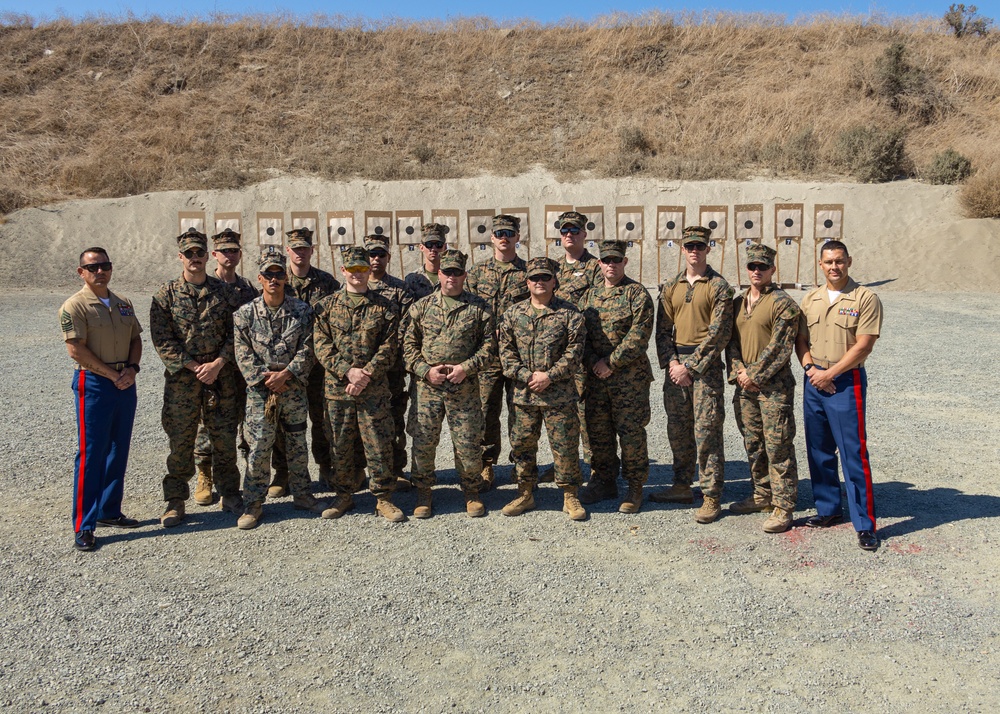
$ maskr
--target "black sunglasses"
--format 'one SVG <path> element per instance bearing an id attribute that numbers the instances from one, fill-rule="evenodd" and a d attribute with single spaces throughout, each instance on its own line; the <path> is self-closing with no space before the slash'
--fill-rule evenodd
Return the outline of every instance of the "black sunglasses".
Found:
<path id="1" fill-rule="evenodd" d="M 113 266 L 112 262 L 108 261 L 106 262 L 101 262 L 81 265 L 82 268 L 91 273 L 96 273 L 101 270 L 105 272 L 111 271 Z"/>
<path id="2" fill-rule="evenodd" d="M 273 280 L 285 280 L 287 275 L 285 271 L 266 271 L 259 274 L 268 281 Z"/>
<path id="3" fill-rule="evenodd" d="M 534 282 L 547 282 L 553 279 L 553 276 L 550 274 L 535 274 L 537 275 L 528 276 L 527 280 Z"/>
<path id="4" fill-rule="evenodd" d="M 707 244 L 702 242 L 698 242 L 694 243 L 689 243 L 683 246 L 686 250 L 702 251 L 707 249 Z"/>
<path id="5" fill-rule="evenodd" d="M 618 256 L 606 256 L 608 257 L 601 258 L 600 262 L 607 264 L 619 264 L 623 262 L 623 258 Z"/>
<path id="6" fill-rule="evenodd" d="M 216 251 L 226 255 L 231 255 L 239 253 L 242 250 L 239 248 L 222 248 Z"/>
<path id="7" fill-rule="evenodd" d="M 747 263 L 747 270 L 751 272 L 764 272 L 768 270 L 771 266 L 761 263 Z"/>
<path id="8" fill-rule="evenodd" d="M 201 249 L 196 249 L 194 248 L 183 251 L 182 254 L 188 259 L 205 257 L 207 254 L 205 250 Z"/>
<path id="9" fill-rule="evenodd" d="M 560 235 L 577 235 L 581 233 L 581 228 L 574 226 L 569 226 L 560 228 Z"/>
<path id="10" fill-rule="evenodd" d="M 456 268 L 448 268 L 441 271 L 445 276 L 450 277 L 459 277 L 464 275 L 464 271 L 460 269 Z"/>
<path id="11" fill-rule="evenodd" d="M 440 249 L 444 248 L 444 242 L 438 241 L 427 241 L 423 243 L 424 247 L 428 249 Z"/>
<path id="12" fill-rule="evenodd" d="M 512 238 L 516 235 L 515 231 L 508 229 L 501 229 L 493 232 L 493 235 L 498 238 Z"/>
<path id="13" fill-rule="evenodd" d="M 388 252 L 382 249 L 376 249 L 374 250 L 370 250 L 368 253 L 370 257 L 386 257 L 388 254 Z"/>

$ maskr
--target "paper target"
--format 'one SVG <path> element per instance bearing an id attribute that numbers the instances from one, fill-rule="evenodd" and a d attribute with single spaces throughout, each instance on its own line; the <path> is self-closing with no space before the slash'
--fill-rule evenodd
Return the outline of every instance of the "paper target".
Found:
<path id="1" fill-rule="evenodd" d="M 331 211 L 327 213 L 327 236 L 329 245 L 335 246 L 353 245 L 355 241 L 354 211 Z"/>
<path id="2" fill-rule="evenodd" d="M 599 243 L 605 239 L 604 206 L 577 206 L 574 210 L 586 216 L 588 220 L 586 227 L 587 235 L 585 247 L 596 256 L 599 249 Z"/>
<path id="3" fill-rule="evenodd" d="M 801 238 L 803 234 L 802 228 L 803 214 L 803 204 L 775 204 L 775 235 L 779 242 L 783 239 L 788 238 Z"/>
<path id="4" fill-rule="evenodd" d="M 415 210 L 417 211 L 396 211 L 395 215 L 396 219 L 396 230 L 397 242 L 401 245 L 415 245 L 422 242 L 422 234 L 421 229 L 424 222 L 423 217 L 423 211 Z"/>
<path id="5" fill-rule="evenodd" d="M 834 240 L 843 240 L 843 204 L 817 204 L 815 207 L 814 236 L 817 241 Z"/>
<path id="6" fill-rule="evenodd" d="M 213 235 L 221 233 L 228 229 L 234 232 L 242 234 L 241 224 L 242 215 L 238 212 L 218 212 L 213 215 L 214 230 Z"/>
<path id="7" fill-rule="evenodd" d="M 492 217 L 497 214 L 491 209 L 471 209 L 467 211 L 469 239 L 470 246 L 474 246 L 478 245 L 480 251 L 484 251 L 487 247 L 491 245 L 492 227 Z"/>
<path id="8" fill-rule="evenodd" d="M 392 242 L 392 230 L 393 216 L 392 212 L 374 211 L 365 211 L 365 235 L 373 234 L 385 236 Z"/>
<path id="9" fill-rule="evenodd" d="M 456 209 L 433 209 L 430 221 L 445 226 L 446 245 L 453 247 L 458 247 L 460 235 L 459 234 L 459 220 L 460 212 Z"/>
<path id="10" fill-rule="evenodd" d="M 284 239 L 284 214 L 279 212 L 257 212 L 256 219 L 259 245 L 283 245 Z"/>
<path id="11" fill-rule="evenodd" d="M 178 235 L 185 233 L 188 229 L 193 228 L 202 233 L 206 233 L 206 221 L 205 212 L 189 212 L 178 212 Z"/>

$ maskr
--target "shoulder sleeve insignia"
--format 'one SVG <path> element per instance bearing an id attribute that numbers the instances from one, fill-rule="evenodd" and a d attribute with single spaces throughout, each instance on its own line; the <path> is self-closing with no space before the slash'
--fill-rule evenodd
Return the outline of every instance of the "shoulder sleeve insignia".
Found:
<path id="1" fill-rule="evenodd" d="M 61 329 L 63 333 L 68 333 L 73 331 L 74 325 L 72 317 L 67 310 L 62 310 L 60 316 Z"/>

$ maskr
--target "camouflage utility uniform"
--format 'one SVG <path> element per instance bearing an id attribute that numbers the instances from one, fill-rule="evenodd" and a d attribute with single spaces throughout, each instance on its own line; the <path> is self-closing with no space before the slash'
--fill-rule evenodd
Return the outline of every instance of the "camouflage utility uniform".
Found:
<path id="1" fill-rule="evenodd" d="M 440 289 L 437 273 L 428 273 L 422 268 L 418 271 L 412 272 L 406 275 L 404 281 L 404 287 L 410 294 L 414 301 L 427 296 Z"/>

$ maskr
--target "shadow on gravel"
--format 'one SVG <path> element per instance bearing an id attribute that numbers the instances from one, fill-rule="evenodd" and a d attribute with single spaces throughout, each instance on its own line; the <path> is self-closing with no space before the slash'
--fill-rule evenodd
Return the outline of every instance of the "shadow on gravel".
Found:
<path id="1" fill-rule="evenodd" d="M 882 280 L 863 283 L 863 286 L 868 287 L 877 287 L 882 286 L 888 284 L 897 280 L 896 278 L 891 278 Z"/>
<path id="2" fill-rule="evenodd" d="M 921 491 L 909 482 L 875 483 L 875 497 L 877 516 L 885 518 L 904 518 L 904 520 L 879 529 L 879 535 L 883 538 L 900 537 L 948 523 L 966 520 L 1000 517 L 1000 498 L 994 496 L 965 494 L 957 489 L 942 487 Z"/>
<path id="3" fill-rule="evenodd" d="M 227 512 L 215 511 L 202 511 L 200 512 L 188 512 L 183 521 L 177 526 L 169 528 L 164 528 L 160 526 L 158 518 L 154 518 L 142 520 L 138 528 L 125 530 L 126 529 L 98 528 L 96 534 L 101 544 L 108 544 L 122 542 L 126 543 L 149 537 L 155 537 L 167 535 L 185 535 L 194 532 L 202 532 L 236 527 L 237 516 Z"/>

